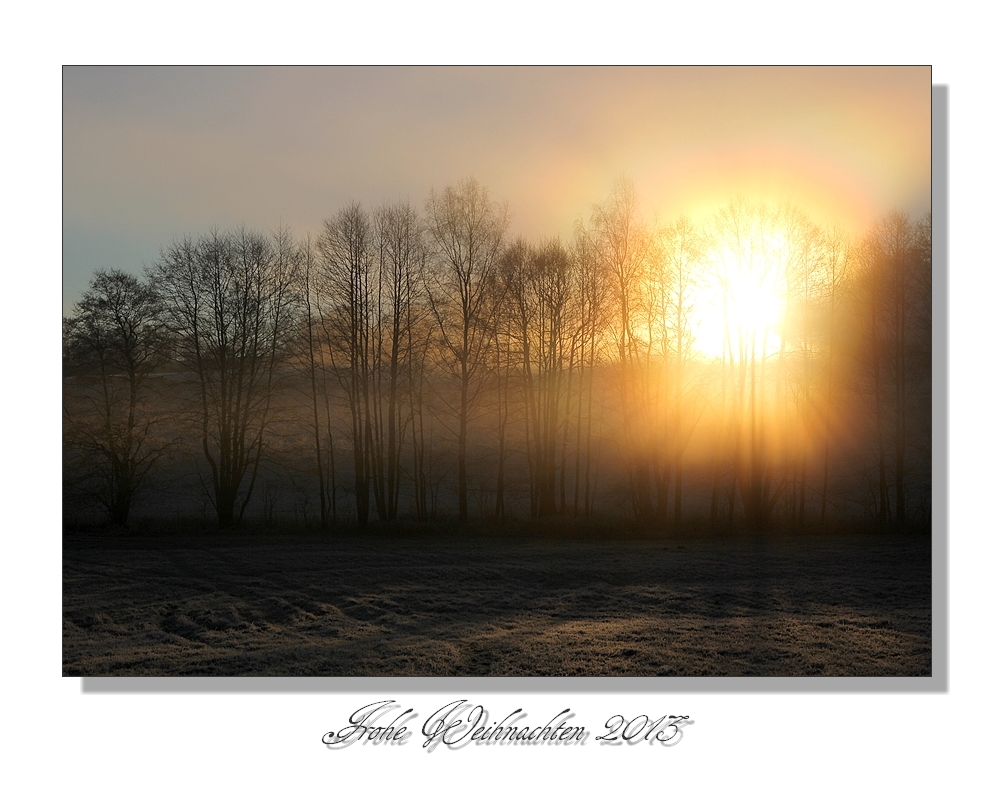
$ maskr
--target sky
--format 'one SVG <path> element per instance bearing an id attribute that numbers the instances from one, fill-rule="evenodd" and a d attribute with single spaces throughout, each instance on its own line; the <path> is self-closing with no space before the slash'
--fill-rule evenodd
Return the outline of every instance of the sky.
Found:
<path id="1" fill-rule="evenodd" d="M 895 208 L 917 215 L 930 209 L 930 67 L 895 67 L 411 68 L 63 67 L 63 308 L 69 314 L 95 270 L 116 268 L 141 274 L 175 238 L 243 225 L 266 232 L 287 224 L 297 236 L 319 232 L 323 221 L 354 200 L 369 206 L 403 199 L 422 210 L 429 192 L 473 176 L 509 208 L 513 235 L 569 237 L 575 219 L 588 219 L 593 205 L 607 198 L 618 175 L 631 177 L 646 218 L 667 222 L 682 214 L 704 219 L 735 195 L 796 203 L 817 221 L 860 231 L 873 217 Z"/>

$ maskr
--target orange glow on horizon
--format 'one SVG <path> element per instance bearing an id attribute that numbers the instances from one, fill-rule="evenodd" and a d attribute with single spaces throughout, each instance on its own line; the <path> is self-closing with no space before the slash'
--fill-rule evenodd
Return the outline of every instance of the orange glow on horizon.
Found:
<path id="1" fill-rule="evenodd" d="M 774 205 L 790 203 L 800 208 L 817 224 L 841 227 L 853 234 L 861 233 L 881 209 L 873 187 L 855 172 L 844 169 L 835 159 L 823 157 L 817 153 L 785 152 L 780 157 L 772 151 L 721 150 L 713 153 L 703 153 L 687 162 L 679 173 L 662 177 L 651 190 L 650 198 L 663 217 L 670 218 L 683 213 L 696 222 L 708 220 L 734 196 L 746 196 Z"/>

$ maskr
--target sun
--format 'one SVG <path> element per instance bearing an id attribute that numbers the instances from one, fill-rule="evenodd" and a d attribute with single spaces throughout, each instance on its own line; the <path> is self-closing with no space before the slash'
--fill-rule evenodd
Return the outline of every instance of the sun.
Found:
<path id="1" fill-rule="evenodd" d="M 750 238 L 737 244 L 729 243 L 717 247 L 709 252 L 691 298 L 691 318 L 694 348 L 707 358 L 714 359 L 731 354 L 735 358 L 762 358 L 778 352 L 781 346 L 781 325 L 786 305 L 785 272 L 783 264 L 787 243 L 786 237 L 778 231 Z"/>

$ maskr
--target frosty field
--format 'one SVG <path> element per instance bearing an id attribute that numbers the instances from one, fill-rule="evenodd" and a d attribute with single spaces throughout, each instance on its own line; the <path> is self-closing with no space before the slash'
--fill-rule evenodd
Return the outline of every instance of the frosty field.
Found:
<path id="1" fill-rule="evenodd" d="M 180 534 L 134 537 L 101 533 L 66 533 L 63 557 L 63 674 L 67 676 L 145 675 L 708 676 L 909 676 L 931 674 L 931 537 L 817 536 L 610 539 L 597 537 L 508 535 L 466 532 L 427 534 Z"/>

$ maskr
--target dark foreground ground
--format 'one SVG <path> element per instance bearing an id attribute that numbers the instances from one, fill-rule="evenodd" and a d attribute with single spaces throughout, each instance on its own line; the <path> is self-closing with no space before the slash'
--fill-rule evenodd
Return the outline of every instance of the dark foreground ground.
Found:
<path id="1" fill-rule="evenodd" d="M 817 536 L 754 538 L 744 537 L 624 540 L 460 534 L 332 535 L 219 534 L 136 536 L 78 532 L 64 536 L 63 674 L 69 676 L 136 675 L 429 675 L 442 676 L 871 675 L 896 676 L 931 674 L 931 537 Z"/>

